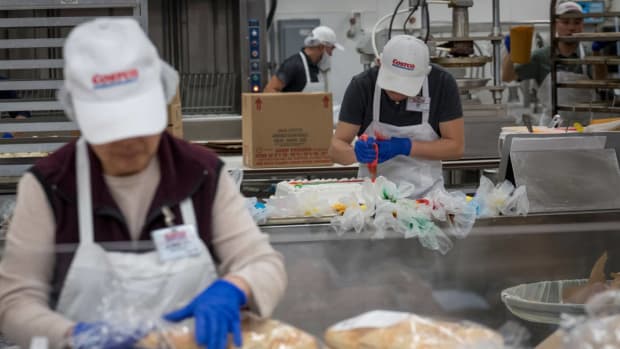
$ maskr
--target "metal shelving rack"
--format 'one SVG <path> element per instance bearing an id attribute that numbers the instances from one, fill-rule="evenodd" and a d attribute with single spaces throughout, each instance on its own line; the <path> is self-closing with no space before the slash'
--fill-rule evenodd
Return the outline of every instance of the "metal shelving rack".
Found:
<path id="1" fill-rule="evenodd" d="M 101 11 L 123 9 L 132 13 L 132 17 L 139 21 L 142 27 L 147 31 L 148 25 L 148 0 L 1 0 L 0 5 L 0 11 L 57 10 L 60 15 L 52 17 L 0 18 L 0 29 L 9 30 L 18 29 L 40 29 L 55 30 L 72 27 L 100 16 Z M 55 90 L 62 85 L 62 80 L 58 78 L 59 73 L 50 73 L 51 79 L 8 80 L 0 81 L 0 91 L 17 91 L 19 96 L 26 91 L 31 95 L 37 92 L 49 96 L 51 90 Z M 42 59 L 0 59 L 0 71 L 29 70 L 54 70 L 63 68 L 63 60 L 56 57 Z M 62 107 L 54 100 L 40 100 L 27 98 L 0 101 L 0 112 L 8 112 L 25 110 L 37 112 L 50 111 L 60 111 Z M 61 49 L 64 43 L 65 38 L 35 38 L 33 39 L 0 39 L 0 50 L 39 49 Z M 96 10 L 88 11 L 89 15 L 69 16 L 62 10 L 84 10 Z M 19 131 L 19 125 L 13 124 L 8 131 Z M 39 124 L 43 132 L 46 128 L 44 124 Z"/>
<path id="2" fill-rule="evenodd" d="M 582 33 L 571 36 L 555 36 L 556 30 L 555 20 L 559 18 L 607 18 L 620 17 L 620 12 L 613 12 L 582 14 L 570 13 L 557 16 L 556 11 L 557 0 L 552 0 L 550 6 L 551 59 L 551 92 L 552 116 L 561 111 L 585 112 L 596 113 L 620 113 L 620 108 L 613 105 L 603 106 L 599 105 L 587 104 L 559 105 L 557 90 L 559 88 L 607 89 L 615 89 L 620 88 L 620 80 L 601 80 L 579 81 L 568 83 L 557 83 L 557 66 L 560 64 L 583 65 L 596 65 L 600 64 L 609 65 L 616 65 L 620 63 L 620 57 L 616 56 L 592 56 L 581 59 L 569 58 L 559 58 L 555 49 L 559 42 L 604 41 L 615 41 L 620 40 L 620 33 L 616 32 L 604 33 Z"/>

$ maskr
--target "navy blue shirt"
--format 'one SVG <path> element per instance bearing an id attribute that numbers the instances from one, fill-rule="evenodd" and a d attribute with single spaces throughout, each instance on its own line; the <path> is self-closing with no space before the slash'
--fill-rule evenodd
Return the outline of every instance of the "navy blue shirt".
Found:
<path id="1" fill-rule="evenodd" d="M 353 78 L 346 90 L 339 115 L 339 120 L 348 123 L 361 126 L 358 135 L 362 135 L 373 119 L 373 107 L 374 91 L 378 75 L 379 67 L 374 67 L 359 74 Z M 457 119 L 463 116 L 461 101 L 456 81 L 451 74 L 439 66 L 432 64 L 432 69 L 428 76 L 429 84 L 429 94 L 431 99 L 429 117 L 429 123 L 440 137 L 439 123 Z M 383 90 L 382 92 L 380 114 L 380 121 L 386 123 L 397 126 L 410 126 L 420 124 L 422 120 L 422 113 L 420 112 L 406 110 L 407 102 L 396 103 L 391 100 Z"/>
<path id="2" fill-rule="evenodd" d="M 307 83 L 305 68 L 301 57 L 298 53 L 287 58 L 280 66 L 276 74 L 276 75 L 284 84 L 283 92 L 302 92 Z M 311 62 L 310 58 L 305 53 L 302 48 L 301 52 L 306 56 L 306 60 L 308 64 L 310 76 L 312 82 L 318 82 L 319 69 L 317 65 Z"/>

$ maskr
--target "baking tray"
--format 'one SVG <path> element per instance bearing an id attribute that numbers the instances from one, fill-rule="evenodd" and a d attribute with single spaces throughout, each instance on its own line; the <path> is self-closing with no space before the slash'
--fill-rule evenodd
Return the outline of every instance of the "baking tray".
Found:
<path id="1" fill-rule="evenodd" d="M 562 303 L 561 296 L 563 288 L 583 285 L 589 281 L 586 279 L 579 279 L 575 280 L 567 280 L 545 281 L 519 285 L 505 289 L 501 293 L 501 299 L 512 314 L 524 320 L 536 323 L 553 324 L 560 324 L 561 314 L 577 315 L 581 315 L 585 314 L 585 308 L 583 304 Z"/>
<path id="2" fill-rule="evenodd" d="M 431 57 L 431 62 L 440 65 L 444 67 L 476 67 L 483 66 L 487 63 L 491 62 L 493 58 L 486 56 L 474 56 L 472 57 Z"/>
<path id="3" fill-rule="evenodd" d="M 456 80 L 459 91 L 467 91 L 481 88 L 486 86 L 487 84 L 490 80 L 489 78 L 458 78 Z"/>

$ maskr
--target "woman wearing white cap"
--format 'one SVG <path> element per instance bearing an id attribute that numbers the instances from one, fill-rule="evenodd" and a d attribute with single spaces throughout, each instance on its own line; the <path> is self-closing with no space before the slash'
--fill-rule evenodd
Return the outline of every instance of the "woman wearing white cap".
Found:
<path id="1" fill-rule="evenodd" d="M 280 255 L 269 245 L 267 236 L 261 233 L 248 213 L 243 199 L 219 158 L 208 150 L 173 137 L 166 132 L 166 104 L 174 95 L 179 81 L 176 72 L 160 59 L 155 48 L 135 20 L 102 18 L 77 26 L 67 38 L 64 50 L 64 88 L 59 96 L 68 114 L 76 120 L 83 137 L 76 142 L 71 142 L 35 164 L 19 183 L 16 206 L 0 267 L 0 333 L 26 349 L 32 336 L 46 336 L 55 349 L 66 343 L 81 348 L 128 348 L 145 333 L 129 327 L 122 331 L 102 319 L 98 311 L 109 302 L 147 312 L 154 320 L 163 316 L 172 322 L 195 317 L 197 343 L 212 349 L 225 349 L 229 333 L 240 346 L 240 309 L 246 308 L 262 316 L 269 316 L 284 291 L 286 276 Z M 95 339 L 87 334 L 99 334 Z"/>
<path id="2" fill-rule="evenodd" d="M 517 80 L 523 80 L 534 79 L 539 86 L 539 98 L 549 109 L 551 85 L 550 71 L 551 67 L 551 47 L 547 46 L 534 50 L 528 63 L 515 65 L 510 56 L 511 47 L 510 42 L 510 36 L 506 36 L 504 43 L 507 52 L 504 56 L 502 64 L 502 80 L 506 82 Z M 589 79 L 593 73 L 597 78 L 602 78 L 606 75 L 605 66 L 595 65 L 592 73 L 586 65 L 559 65 L 557 80 L 561 82 Z M 596 55 L 609 43 L 603 42 L 593 42 L 591 46 L 592 51 L 579 42 L 558 41 L 557 53 L 560 58 L 582 58 L 592 54 Z M 584 89 L 564 89 L 558 89 L 558 100 L 560 104 L 572 104 L 581 102 L 588 103 L 597 98 L 592 91 Z M 583 32 L 584 28 L 583 18 L 557 18 L 556 23 L 557 36 L 569 36 Z M 577 2 L 567 1 L 558 4 L 555 13 L 559 15 L 570 14 L 583 14 L 583 8 Z M 571 119 L 575 116 L 570 113 L 565 113 L 566 118 Z"/>
<path id="3" fill-rule="evenodd" d="M 416 185 L 415 197 L 423 195 L 435 187 L 443 185 L 441 160 L 461 158 L 464 148 L 464 128 L 460 98 L 456 81 L 449 73 L 438 66 L 429 64 L 429 50 L 423 41 L 411 36 L 401 35 L 393 38 L 387 43 L 381 56 L 381 64 L 354 77 L 346 90 L 338 122 L 329 152 L 335 162 L 343 164 L 360 163 L 359 176 L 369 177 L 369 171 L 366 165 L 375 161 L 375 144 L 378 149 L 377 175 L 382 175 L 395 182 L 405 181 Z M 368 140 L 359 139 L 351 146 L 355 137 L 366 133 Z"/>
<path id="4" fill-rule="evenodd" d="M 343 50 L 343 46 L 338 43 L 335 32 L 331 28 L 324 26 L 320 26 L 313 29 L 311 34 L 305 40 L 303 49 L 298 53 L 286 59 L 280 66 L 277 72 L 265 87 L 264 92 L 328 92 L 328 72 L 331 68 L 331 59 L 334 49 Z"/>

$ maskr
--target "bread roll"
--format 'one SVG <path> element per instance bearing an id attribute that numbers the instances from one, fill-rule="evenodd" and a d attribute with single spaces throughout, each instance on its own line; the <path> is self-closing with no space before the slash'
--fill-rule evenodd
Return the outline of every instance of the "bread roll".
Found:
<path id="1" fill-rule="evenodd" d="M 292 326 L 273 320 L 263 320 L 255 318 L 248 318 L 243 320 L 242 325 L 242 332 L 243 344 L 242 349 L 318 349 L 320 348 L 315 338 L 308 334 Z M 139 342 L 138 347 L 145 349 L 203 349 L 194 341 L 194 331 L 190 330 L 186 327 L 175 327 L 162 332 L 153 332 Z M 233 349 L 234 345 L 230 344 L 228 348 Z"/>
<path id="2" fill-rule="evenodd" d="M 332 349 L 382 349 L 386 348 L 395 349 L 449 349 L 465 347 L 486 348 L 503 348 L 503 340 L 500 335 L 490 330 L 474 324 L 466 324 L 437 321 L 416 316 L 411 314 L 407 319 L 384 327 L 366 327 L 345 329 L 332 327 L 326 331 L 325 338 L 326 344 Z"/>

